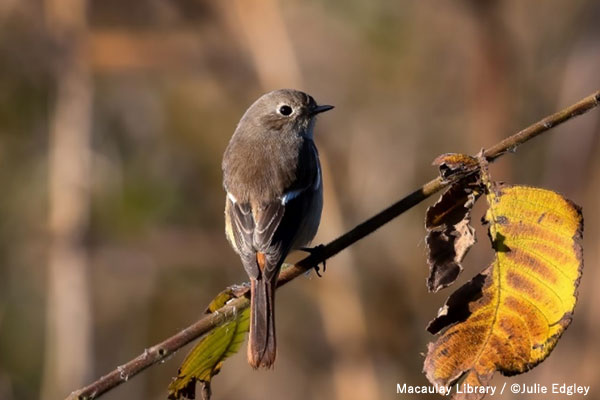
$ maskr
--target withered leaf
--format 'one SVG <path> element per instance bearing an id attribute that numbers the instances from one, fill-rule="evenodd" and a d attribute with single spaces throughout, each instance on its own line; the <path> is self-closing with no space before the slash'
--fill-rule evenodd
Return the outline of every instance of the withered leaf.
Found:
<path id="1" fill-rule="evenodd" d="M 427 281 L 427 286 L 429 291 L 435 292 L 452 284 L 456 279 L 462 270 L 461 262 L 476 240 L 473 228 L 470 224 L 471 218 L 471 209 L 481 192 L 479 180 L 477 175 L 472 175 L 452 185 L 433 206 L 429 207 L 426 214 L 426 228 L 428 232 L 426 238 L 430 271 Z"/>
<path id="2" fill-rule="evenodd" d="M 454 293 L 427 328 L 432 333 L 443 331 L 435 342 L 429 344 L 423 370 L 432 384 L 448 386 L 460 379 L 472 385 L 486 385 L 496 370 L 508 376 L 525 372 L 541 362 L 548 356 L 571 321 L 583 262 L 581 242 L 583 221 L 580 208 L 553 191 L 523 186 L 504 186 L 493 184 L 484 170 L 483 180 L 487 188 L 488 209 L 485 218 L 489 228 L 489 235 L 496 253 L 494 262 L 481 273 Z M 455 394 L 454 399 L 480 399 L 483 395 L 469 395 Z"/>
<path id="3" fill-rule="evenodd" d="M 445 181 L 448 181 L 452 179 L 461 179 L 469 175 L 478 169 L 480 164 L 480 158 L 458 153 L 446 153 L 437 157 L 432 163 L 433 166 L 438 166 L 441 178 Z"/>

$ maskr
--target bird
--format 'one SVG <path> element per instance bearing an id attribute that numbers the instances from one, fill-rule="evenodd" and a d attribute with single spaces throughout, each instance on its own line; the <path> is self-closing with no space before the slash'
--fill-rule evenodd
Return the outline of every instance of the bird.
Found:
<path id="1" fill-rule="evenodd" d="M 280 89 L 262 95 L 249 107 L 240 120 L 224 152 L 222 165 L 223 175 L 223 185 L 226 192 L 225 207 L 225 232 L 228 240 L 239 257 L 250 280 L 250 319 L 247 355 L 249 364 L 254 368 L 272 368 L 276 357 L 276 342 L 274 312 L 275 290 L 280 269 L 286 257 L 292 250 L 303 249 L 312 241 L 319 227 L 323 203 L 322 175 L 318 152 L 313 137 L 316 115 L 335 108 L 330 105 L 318 105 L 313 97 L 301 91 L 290 89 Z"/>

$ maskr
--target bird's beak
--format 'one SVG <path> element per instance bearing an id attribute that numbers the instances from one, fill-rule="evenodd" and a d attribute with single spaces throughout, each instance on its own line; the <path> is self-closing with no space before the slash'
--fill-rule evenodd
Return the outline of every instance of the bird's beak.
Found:
<path id="1" fill-rule="evenodd" d="M 311 114 L 311 115 L 315 116 L 314 115 L 328 111 L 334 108 L 334 106 L 330 105 L 318 105 L 312 109 Z"/>

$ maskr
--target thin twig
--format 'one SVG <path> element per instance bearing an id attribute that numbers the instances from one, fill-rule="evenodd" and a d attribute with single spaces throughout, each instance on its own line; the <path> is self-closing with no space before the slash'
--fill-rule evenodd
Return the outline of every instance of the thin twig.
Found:
<path id="1" fill-rule="evenodd" d="M 140 355 L 89 385 L 72 393 L 66 400 L 93 399 L 121 384 L 148 367 L 161 361 L 182 347 L 218 326 L 234 318 L 236 314 L 242 311 L 250 305 L 246 296 L 240 296 L 215 312 L 210 314 L 159 344 L 147 349 Z M 422 187 L 365 221 L 296 264 L 282 270 L 277 286 L 282 286 L 340 252 L 371 233 L 401 214 L 445 187 L 449 184 L 438 177 L 426 183 Z M 586 112 L 600 104 L 600 90 L 570 106 L 533 124 L 484 151 L 484 155 L 490 162 L 508 152 L 513 151 L 521 144 L 576 116 Z"/>

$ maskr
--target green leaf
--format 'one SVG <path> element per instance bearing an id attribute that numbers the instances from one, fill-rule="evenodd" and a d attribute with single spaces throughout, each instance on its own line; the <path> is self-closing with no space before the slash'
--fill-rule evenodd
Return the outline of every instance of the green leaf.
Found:
<path id="1" fill-rule="evenodd" d="M 195 382 L 201 382 L 203 387 L 202 394 L 204 399 L 210 398 L 210 381 L 220 370 L 225 359 L 238 351 L 245 339 L 245 335 L 249 329 L 249 320 L 250 312 L 247 306 L 231 320 L 217 327 L 202 337 L 198 343 L 194 346 L 181 365 L 178 375 L 170 384 L 168 390 L 168 399 L 172 400 L 195 399 Z M 207 309 L 207 313 L 212 313 L 224 305 L 230 300 L 236 298 L 235 289 L 227 289 L 215 297 Z"/>

